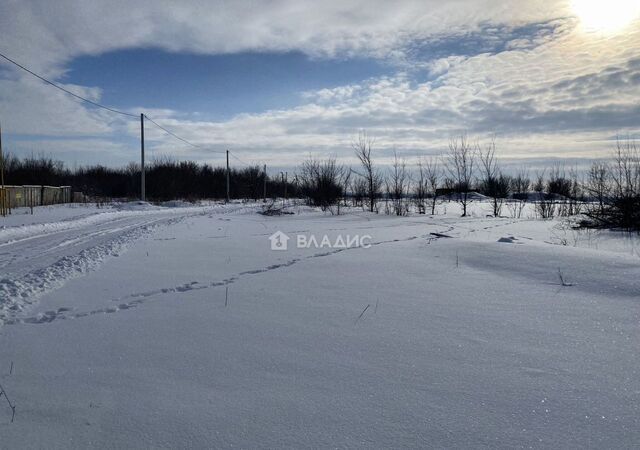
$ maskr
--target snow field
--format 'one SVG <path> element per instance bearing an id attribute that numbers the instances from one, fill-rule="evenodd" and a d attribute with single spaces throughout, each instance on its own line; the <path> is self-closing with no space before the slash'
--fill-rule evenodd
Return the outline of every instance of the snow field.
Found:
<path id="1" fill-rule="evenodd" d="M 636 364 L 640 342 L 638 298 L 640 264 L 637 257 L 620 246 L 585 247 L 555 243 L 551 231 L 557 222 L 441 216 L 385 217 L 356 212 L 337 217 L 303 211 L 300 215 L 268 218 L 253 214 L 197 214 L 153 228 L 128 245 L 128 250 L 48 292 L 0 328 L 0 380 L 18 405 L 15 423 L 0 406 L 0 435 L 9 448 L 445 448 L 632 448 L 639 440 L 640 384 Z M 288 234 L 370 234 L 373 245 L 368 249 L 291 248 L 285 252 L 271 252 L 268 237 L 278 229 Z M 557 276 L 559 267 L 572 286 L 562 286 Z M 11 360 L 16 364 L 12 376 L 5 369 Z"/>

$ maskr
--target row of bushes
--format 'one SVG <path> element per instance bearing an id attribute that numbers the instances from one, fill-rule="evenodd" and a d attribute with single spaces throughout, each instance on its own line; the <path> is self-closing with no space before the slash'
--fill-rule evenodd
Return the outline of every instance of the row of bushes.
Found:
<path id="1" fill-rule="evenodd" d="M 640 153 L 635 142 L 628 139 L 624 141 L 618 141 L 613 157 L 609 162 L 599 162 L 593 164 L 588 174 L 587 191 L 594 200 L 586 212 L 587 219 L 582 224 L 586 226 L 608 228 L 619 228 L 640 231 Z"/>
<path id="2" fill-rule="evenodd" d="M 595 162 L 587 174 L 579 174 L 576 168 L 566 172 L 561 165 L 537 172 L 532 178 L 527 170 L 521 170 L 514 175 L 505 174 L 495 154 L 495 140 L 483 147 L 478 143 L 471 144 L 465 135 L 451 140 L 448 153 L 438 158 L 417 159 L 417 170 L 408 171 L 406 161 L 395 156 L 390 168 L 384 171 L 374 164 L 373 151 L 374 141 L 362 133 L 353 146 L 360 165 L 355 169 L 338 164 L 333 156 L 321 161 L 311 157 L 300 166 L 301 193 L 306 197 L 309 204 L 339 212 L 339 207 L 349 197 L 354 205 L 378 212 L 378 199 L 385 198 L 385 214 L 407 215 L 412 201 L 422 211 L 430 210 L 433 215 L 438 198 L 445 195 L 460 202 L 464 216 L 474 191 L 491 199 L 494 216 L 501 216 L 504 204 L 508 205 L 512 217 L 520 217 L 528 201 L 533 201 L 538 217 L 546 219 L 556 216 L 573 216 L 582 214 L 589 219 L 582 222 L 583 226 L 614 227 L 640 231 L 640 155 L 634 140 L 618 140 L 614 154 L 609 162 Z"/>
<path id="3" fill-rule="evenodd" d="M 111 198 L 138 198 L 140 191 L 140 165 L 132 164 L 123 168 L 116 168 L 101 166 L 82 167 L 70 169 L 61 162 L 43 156 L 20 159 L 9 154 L 5 159 L 5 183 L 15 185 L 67 185 L 92 197 Z M 145 175 L 147 197 L 152 200 L 221 198 L 226 197 L 226 169 L 189 161 L 177 162 L 169 159 L 155 160 L 146 169 Z M 259 199 L 263 197 L 265 174 L 259 166 L 230 170 L 230 198 Z M 267 176 L 267 194 L 272 197 L 282 196 L 284 190 L 284 182 L 279 178 L 272 179 Z M 288 191 L 295 194 L 294 186 L 289 182 Z"/>

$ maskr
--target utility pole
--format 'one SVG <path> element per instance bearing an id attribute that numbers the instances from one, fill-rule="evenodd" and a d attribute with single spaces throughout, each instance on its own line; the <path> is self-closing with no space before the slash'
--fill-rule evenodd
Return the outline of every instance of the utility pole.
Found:
<path id="1" fill-rule="evenodd" d="M 263 169 L 263 203 L 266 203 L 267 181 L 267 175 L 266 168 L 266 164 L 264 164 Z"/>
<path id="2" fill-rule="evenodd" d="M 140 115 L 141 139 L 141 201 L 146 201 L 145 172 L 145 150 L 144 145 L 145 147 L 144 136 L 144 115 L 142 112 Z"/>
<path id="3" fill-rule="evenodd" d="M 286 205 L 287 188 L 286 179 L 287 174 L 288 173 L 280 171 L 281 179 L 281 180 L 283 184 L 284 193 L 283 198 L 283 209 Z"/>
<path id="4" fill-rule="evenodd" d="M 1 186 L 4 190 L 4 161 L 2 145 L 2 133 L 1 122 L 0 124 L 0 180 Z"/>
<path id="5" fill-rule="evenodd" d="M 230 200 L 230 178 L 229 157 L 229 150 L 226 150 L 226 202 L 228 203 Z"/>
<path id="6" fill-rule="evenodd" d="M 5 204 L 7 200 L 4 187 L 4 159 L 2 147 L 2 134 L 1 123 L 0 126 L 0 181 L 1 185 L 0 194 L 0 215 L 5 216 L 6 214 L 6 204 Z"/>

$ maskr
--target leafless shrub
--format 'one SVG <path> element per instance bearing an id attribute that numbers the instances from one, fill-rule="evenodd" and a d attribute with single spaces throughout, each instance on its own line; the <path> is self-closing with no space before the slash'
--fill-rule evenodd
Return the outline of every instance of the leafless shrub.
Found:
<path id="1" fill-rule="evenodd" d="M 259 213 L 265 216 L 275 216 L 288 215 L 292 215 L 295 213 L 291 211 L 286 211 L 280 203 L 276 203 L 272 198 L 268 203 L 263 204 L 262 209 Z"/>
<path id="2" fill-rule="evenodd" d="M 343 179 L 345 171 L 344 167 L 337 164 L 335 157 L 331 157 L 321 161 L 310 156 L 302 165 L 300 172 L 299 179 L 301 192 L 307 199 L 310 205 L 321 207 L 323 211 L 330 210 L 333 214 L 334 210 L 330 208 L 338 203 L 343 195 Z"/>
<path id="3" fill-rule="evenodd" d="M 521 218 L 527 202 L 530 188 L 531 188 L 531 181 L 527 169 L 521 168 L 511 180 L 511 185 L 512 199 L 507 205 L 513 218 Z"/>
<path id="4" fill-rule="evenodd" d="M 581 189 L 578 180 L 577 169 L 570 170 L 568 176 L 563 166 L 557 165 L 552 168 L 547 184 L 547 192 L 556 205 L 556 213 L 560 216 L 566 217 L 576 215 L 580 213 L 581 205 Z"/>
<path id="5" fill-rule="evenodd" d="M 509 177 L 501 173 L 495 154 L 495 138 L 493 138 L 485 150 L 478 146 L 478 157 L 481 163 L 480 168 L 481 177 L 479 181 L 479 189 L 481 193 L 491 198 L 494 218 L 500 216 L 504 202 L 509 195 L 511 186 L 511 181 Z"/>
<path id="6" fill-rule="evenodd" d="M 545 170 L 536 174 L 536 180 L 533 188 L 537 195 L 535 206 L 536 214 L 542 219 L 549 219 L 553 218 L 555 214 L 556 206 L 553 196 L 545 191 L 546 184 L 545 177 Z"/>
<path id="7" fill-rule="evenodd" d="M 343 202 L 344 206 L 347 206 L 347 197 L 351 183 L 352 174 L 353 172 L 350 167 L 344 167 L 340 181 L 342 186 L 343 196 Z"/>
<path id="8" fill-rule="evenodd" d="M 437 158 L 431 158 L 424 163 L 424 176 L 427 195 L 431 201 L 430 203 L 431 215 L 435 215 L 435 210 L 439 193 L 439 189 L 442 176 L 441 170 L 439 166 Z"/>
<path id="9" fill-rule="evenodd" d="M 624 139 L 618 139 L 611 164 L 605 165 L 593 165 L 589 175 L 589 182 L 590 192 L 594 193 L 596 200 L 586 211 L 586 215 L 589 219 L 582 225 L 640 231 L 640 154 L 635 141 L 628 137 Z"/>
<path id="10" fill-rule="evenodd" d="M 417 175 L 414 184 L 414 188 L 413 192 L 416 205 L 420 213 L 424 214 L 426 210 L 425 202 L 428 194 L 428 189 L 426 177 L 426 170 L 422 158 L 419 158 L 417 164 Z"/>
<path id="11" fill-rule="evenodd" d="M 408 192 L 408 180 L 409 180 L 406 168 L 406 162 L 399 159 L 396 151 L 394 151 L 394 161 L 386 181 L 386 191 L 387 197 L 391 202 L 392 208 L 389 212 L 399 216 L 403 216 L 408 214 L 407 196 Z"/>
<path id="12" fill-rule="evenodd" d="M 604 216 L 606 207 L 612 192 L 612 183 L 610 166 L 605 162 L 594 162 L 591 166 L 587 175 L 587 181 L 585 185 L 585 189 L 595 204 L 591 209 L 592 213 L 597 216 L 600 217 Z"/>
<path id="13" fill-rule="evenodd" d="M 414 196 L 420 210 L 424 213 L 428 205 L 431 215 L 435 214 L 441 179 L 441 172 L 437 158 L 430 158 L 426 160 L 419 158 L 417 165 L 418 169 L 417 178 L 414 187 Z"/>
<path id="14" fill-rule="evenodd" d="M 380 198 L 383 181 L 381 173 L 374 165 L 372 157 L 372 149 L 374 144 L 374 140 L 368 136 L 364 130 L 359 133 L 358 140 L 352 144 L 356 155 L 360 162 L 362 171 L 359 175 L 365 180 L 367 188 L 366 195 L 368 202 L 370 212 L 377 210 L 375 205 L 378 198 Z"/>
<path id="15" fill-rule="evenodd" d="M 353 206 L 357 207 L 361 205 L 364 209 L 364 202 L 367 197 L 367 183 L 365 179 L 361 177 L 352 177 L 352 186 L 351 184 L 352 194 Z"/>
<path id="16" fill-rule="evenodd" d="M 445 167 L 453 182 L 458 201 L 462 207 L 463 212 L 461 217 L 466 217 L 469 200 L 469 193 L 474 175 L 475 163 L 475 151 L 469 143 L 466 135 L 463 134 L 457 138 L 450 139 L 449 144 L 449 150 L 445 160 Z"/>

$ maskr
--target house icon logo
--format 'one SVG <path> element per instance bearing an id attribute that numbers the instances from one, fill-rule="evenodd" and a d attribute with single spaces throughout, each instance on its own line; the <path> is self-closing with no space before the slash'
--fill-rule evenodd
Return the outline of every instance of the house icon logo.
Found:
<path id="1" fill-rule="evenodd" d="M 271 250 L 278 251 L 286 251 L 288 246 L 288 242 L 290 238 L 289 236 L 281 231 L 277 231 L 277 232 L 270 236 L 269 239 L 271 243 Z"/>

